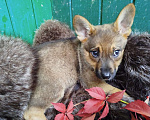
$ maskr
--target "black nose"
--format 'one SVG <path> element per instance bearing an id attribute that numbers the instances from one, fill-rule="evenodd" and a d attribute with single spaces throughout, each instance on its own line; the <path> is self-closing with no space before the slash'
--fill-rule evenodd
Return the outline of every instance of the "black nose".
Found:
<path id="1" fill-rule="evenodd" d="M 105 69 L 101 69 L 101 77 L 104 79 L 109 79 L 111 77 L 110 72 L 109 70 Z"/>

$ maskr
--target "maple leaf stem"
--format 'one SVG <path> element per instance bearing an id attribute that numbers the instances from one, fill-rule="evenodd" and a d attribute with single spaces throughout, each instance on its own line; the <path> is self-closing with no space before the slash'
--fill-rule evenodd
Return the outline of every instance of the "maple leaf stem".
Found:
<path id="1" fill-rule="evenodd" d="M 83 101 L 74 105 L 74 107 L 82 103 L 83 102 L 85 102 L 89 100 L 84 100 L 86 101 Z"/>
<path id="2" fill-rule="evenodd" d="M 82 103 L 78 103 L 74 105 L 74 107 L 80 104 Z"/>
<path id="3" fill-rule="evenodd" d="M 136 111 L 135 113 L 136 119 L 138 119 L 137 116 Z"/>
<path id="4" fill-rule="evenodd" d="M 68 119 L 69 120 L 70 120 L 68 116 L 66 115 Z"/>
<path id="5" fill-rule="evenodd" d="M 121 100 L 119 101 L 126 104 L 130 104 L 128 102 Z"/>

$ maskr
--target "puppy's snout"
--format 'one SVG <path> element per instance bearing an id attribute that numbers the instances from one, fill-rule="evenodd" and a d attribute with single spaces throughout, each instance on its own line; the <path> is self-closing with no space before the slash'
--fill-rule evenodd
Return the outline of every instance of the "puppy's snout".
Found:
<path id="1" fill-rule="evenodd" d="M 101 77 L 104 79 L 109 79 L 111 76 L 110 70 L 108 69 L 101 68 Z"/>

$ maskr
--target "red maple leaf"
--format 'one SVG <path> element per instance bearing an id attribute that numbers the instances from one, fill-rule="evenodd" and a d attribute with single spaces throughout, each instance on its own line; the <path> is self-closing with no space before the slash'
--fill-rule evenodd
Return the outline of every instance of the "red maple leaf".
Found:
<path id="1" fill-rule="evenodd" d="M 83 103 L 84 105 L 84 107 L 79 111 L 77 115 L 84 118 L 84 119 L 87 118 L 87 119 L 90 118 L 92 120 L 92 118 L 95 119 L 93 118 L 94 114 L 92 113 L 96 113 L 100 111 L 104 107 L 105 103 L 106 105 L 99 119 L 106 117 L 109 112 L 109 107 L 107 101 L 111 103 L 115 103 L 121 100 L 125 91 L 126 90 L 119 92 L 115 93 L 111 95 L 110 95 L 108 99 L 106 99 L 106 95 L 102 88 L 96 87 L 92 87 L 94 88 L 86 89 L 86 90 L 93 98 Z"/>
<path id="2" fill-rule="evenodd" d="M 60 112 L 65 113 L 66 111 L 66 106 L 62 103 L 51 103 L 53 104 L 55 109 Z"/>
<path id="3" fill-rule="evenodd" d="M 106 98 L 106 97 L 105 93 L 103 89 L 98 87 L 94 87 L 89 89 L 85 89 L 90 95 L 91 97 L 101 100 L 105 100 Z"/>
<path id="4" fill-rule="evenodd" d="M 112 103 L 116 103 L 122 99 L 123 95 L 125 92 L 125 90 L 122 91 L 114 93 L 112 95 L 111 94 L 107 100 L 108 102 Z"/>
<path id="5" fill-rule="evenodd" d="M 89 101 L 83 102 L 84 106 L 78 113 L 79 114 L 75 114 L 81 117 L 83 117 L 82 120 L 94 120 L 95 116 L 95 114 L 92 114 L 98 112 L 103 108 L 105 104 L 104 105 L 106 98 L 106 96 L 104 91 L 102 91 L 104 90 L 98 87 L 92 87 L 94 88 L 86 89 L 86 91 L 94 98 L 87 100 Z"/>
<path id="6" fill-rule="evenodd" d="M 130 113 L 131 115 L 131 120 L 137 120 L 132 113 Z"/>
<path id="7" fill-rule="evenodd" d="M 106 105 L 99 119 L 99 120 L 105 117 L 106 117 L 109 112 L 109 107 L 107 102 L 106 101 Z"/>
<path id="8" fill-rule="evenodd" d="M 55 120 L 69 120 L 66 116 L 65 114 L 61 113 L 59 114 L 58 114 L 55 116 Z"/>
<path id="9" fill-rule="evenodd" d="M 84 106 L 83 108 L 79 110 L 79 112 L 75 115 L 82 117 L 87 117 L 91 116 L 91 113 L 85 113 L 85 111 Z"/>
<path id="10" fill-rule="evenodd" d="M 150 117 L 143 115 L 143 118 L 144 116 L 146 120 L 150 120 Z"/>
<path id="11" fill-rule="evenodd" d="M 128 104 L 124 107 L 123 108 L 131 111 L 134 112 L 144 115 L 150 117 L 150 108 L 147 104 L 140 100 L 137 100 Z"/>
<path id="12" fill-rule="evenodd" d="M 91 115 L 92 116 L 82 118 L 81 120 L 94 120 L 94 119 L 96 115 L 97 114 L 95 114 Z"/>
<path id="13" fill-rule="evenodd" d="M 94 99 L 89 99 L 84 105 L 84 110 L 85 108 L 84 112 L 87 113 L 93 113 L 98 112 L 102 109 L 104 105 L 104 101 L 93 98 Z"/>
<path id="14" fill-rule="evenodd" d="M 57 114 L 55 118 L 55 120 L 74 120 L 74 118 L 72 114 L 72 113 L 74 109 L 73 107 L 74 107 L 72 100 L 71 100 L 69 104 L 67 110 L 66 107 L 63 103 L 51 103 L 53 104 L 55 109 L 60 112 L 62 113 Z"/>

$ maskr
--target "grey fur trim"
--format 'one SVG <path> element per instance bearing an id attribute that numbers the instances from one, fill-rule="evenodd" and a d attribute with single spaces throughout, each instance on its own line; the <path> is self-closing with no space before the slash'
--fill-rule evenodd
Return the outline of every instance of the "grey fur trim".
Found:
<path id="1" fill-rule="evenodd" d="M 33 79 L 32 75 L 32 71 L 35 60 L 34 56 L 29 46 L 20 39 L 18 38 L 8 37 L 4 36 L 0 36 L 0 120 L 3 119 L 7 119 L 22 120 L 23 118 L 23 113 L 24 111 L 27 107 L 30 97 L 32 90 Z"/>

